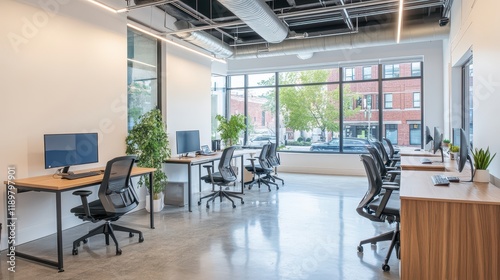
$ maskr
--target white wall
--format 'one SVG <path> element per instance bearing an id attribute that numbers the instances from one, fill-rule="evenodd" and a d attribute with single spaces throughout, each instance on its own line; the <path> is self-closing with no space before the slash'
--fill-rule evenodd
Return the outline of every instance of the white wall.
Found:
<path id="1" fill-rule="evenodd" d="M 288 70 L 296 70 L 305 68 L 336 66 L 343 63 L 370 61 L 382 59 L 400 58 L 422 56 L 424 61 L 424 69 L 423 73 L 424 85 L 424 125 L 431 127 L 437 126 L 444 129 L 443 111 L 444 106 L 443 94 L 444 90 L 443 81 L 443 45 L 441 41 L 426 42 L 353 49 L 316 53 L 311 59 L 305 60 L 299 59 L 295 56 L 276 57 L 244 60 L 229 60 L 228 67 L 228 74 L 252 73 L 261 72 L 270 72 Z M 325 174 L 335 174 L 364 175 L 364 170 L 358 155 L 324 155 L 320 156 L 301 153 L 282 153 L 280 171 L 318 173 Z"/>
<path id="2" fill-rule="evenodd" d="M 2 132 L 0 164 L 0 181 L 7 180 L 7 166 L 15 165 L 17 178 L 55 173 L 54 169 L 44 170 L 43 135 L 47 133 L 99 132 L 99 164 L 74 167 L 74 170 L 104 165 L 106 161 L 116 156 L 123 155 L 125 150 L 124 140 L 126 136 L 126 110 L 127 74 L 126 66 L 127 42 L 125 17 L 110 14 L 84 1 L 20 1 L 2 0 L 0 4 L 1 15 L 0 20 L 0 73 L 2 88 L 1 93 L 0 128 Z M 24 193 L 18 195 L 16 200 L 17 232 L 17 242 L 22 243 L 55 232 L 55 195 L 44 193 Z M 68 228 L 81 222 L 68 210 L 81 202 L 69 192 L 63 194 L 63 227 Z M 5 248 L 7 234 L 5 228 L 5 188 L 1 187 L 0 217 L 4 225 L 1 248 Z"/>
<path id="3" fill-rule="evenodd" d="M 500 73 L 497 68 L 500 63 L 500 54 L 498 46 L 500 39 L 500 34 L 497 29 L 500 24 L 500 18 L 497 13 L 500 8 L 500 2 L 493 0 L 455 0 L 452 9 L 450 42 L 448 47 L 450 51 L 451 66 L 458 69 L 463 65 L 464 59 L 470 56 L 469 51 L 473 52 L 474 78 L 473 88 L 474 96 L 473 116 L 474 120 L 474 137 L 473 142 L 475 147 L 482 148 L 490 147 L 490 151 L 494 153 L 500 153 L 500 122 L 496 121 L 498 106 L 500 102 Z M 489 167 L 491 173 L 495 178 L 495 182 L 498 186 L 500 174 L 500 155 L 498 155 Z M 457 82 L 455 82 L 455 92 L 452 92 L 453 98 L 452 102 L 454 107 L 459 107 L 460 102 Z M 456 71 L 452 71 L 455 75 L 451 81 L 461 81 L 457 76 L 461 74 Z M 452 123 L 457 123 L 456 119 L 452 119 Z"/>

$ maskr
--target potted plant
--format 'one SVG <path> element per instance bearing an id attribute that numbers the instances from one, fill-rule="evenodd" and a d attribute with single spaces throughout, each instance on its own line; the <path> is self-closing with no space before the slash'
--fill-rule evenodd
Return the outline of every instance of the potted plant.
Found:
<path id="1" fill-rule="evenodd" d="M 490 180 L 489 172 L 487 168 L 490 164 L 496 155 L 496 153 L 491 156 L 490 152 L 489 147 L 485 150 L 481 149 L 483 148 L 477 149 L 478 148 L 472 149 L 471 147 L 471 153 L 473 157 L 474 165 L 475 168 L 474 177 L 473 176 L 475 182 L 489 182 Z"/>
<path id="2" fill-rule="evenodd" d="M 142 167 L 156 168 L 153 178 L 153 193 L 154 205 L 158 205 L 152 210 L 160 211 L 163 207 L 163 191 L 166 185 L 167 177 L 162 168 L 162 163 L 171 156 L 171 152 L 167 135 L 161 113 L 159 109 L 153 109 L 140 117 L 138 121 L 130 131 L 126 139 L 126 153 L 136 155 L 137 157 L 137 166 Z M 141 178 L 138 185 L 149 185 L 149 177 Z M 151 211 L 149 204 L 150 199 L 146 198 L 146 210 Z"/>
<path id="3" fill-rule="evenodd" d="M 442 146 L 445 147 L 449 147 L 449 146 L 451 142 L 449 139 L 443 139 L 442 142 Z"/>
<path id="4" fill-rule="evenodd" d="M 223 115 L 216 115 L 216 119 L 219 123 L 217 130 L 220 134 L 221 139 L 224 143 L 225 147 L 229 147 L 237 143 L 240 135 L 242 131 L 246 128 L 245 116 L 240 114 L 236 114 L 231 116 L 228 121 Z"/>
<path id="5" fill-rule="evenodd" d="M 452 159 L 452 160 L 456 158 L 460 148 L 458 147 L 460 146 L 456 146 L 450 143 L 449 149 L 450 155 L 450 159 Z"/>

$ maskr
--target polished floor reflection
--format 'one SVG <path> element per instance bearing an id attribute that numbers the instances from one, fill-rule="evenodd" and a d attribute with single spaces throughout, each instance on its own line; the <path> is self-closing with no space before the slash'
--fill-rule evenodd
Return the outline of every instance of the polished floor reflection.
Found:
<path id="1" fill-rule="evenodd" d="M 169 206 L 156 215 L 156 230 L 148 229 L 148 214 L 144 209 L 126 216 L 117 223 L 140 229 L 144 232 L 145 243 L 137 243 L 137 237 L 129 239 L 127 234 L 117 234 L 123 251 L 122 256 L 115 256 L 114 246 L 104 246 L 104 237 L 95 237 L 81 247 L 77 256 L 71 254 L 71 241 L 96 225 L 86 224 L 64 231 L 65 272 L 59 273 L 54 269 L 18 259 L 16 273 L 8 273 L 5 252 L 0 257 L 0 279 L 209 279 L 399 279 L 399 262 L 394 253 L 390 260 L 391 272 L 383 272 L 381 268 L 389 243 L 385 242 L 376 246 L 364 245 L 364 254 L 358 254 L 356 250 L 359 241 L 392 229 L 393 225 L 371 222 L 356 213 L 355 208 L 366 190 L 366 177 L 353 177 L 282 173 L 280 177 L 285 179 L 286 184 L 277 191 L 268 192 L 264 186 L 260 191 L 257 187 L 245 191 L 245 204 L 233 209 L 227 200 L 215 202 L 210 209 L 195 205 L 191 214 L 187 209 Z M 54 235 L 19 246 L 21 251 L 52 256 L 55 245 Z"/>

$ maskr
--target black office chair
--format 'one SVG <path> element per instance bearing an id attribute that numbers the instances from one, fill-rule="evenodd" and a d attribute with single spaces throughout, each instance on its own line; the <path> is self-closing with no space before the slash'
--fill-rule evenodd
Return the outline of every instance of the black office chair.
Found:
<path id="1" fill-rule="evenodd" d="M 400 258 L 400 232 L 399 228 L 400 216 L 400 203 L 399 196 L 393 192 L 399 188 L 395 183 L 383 182 L 376 168 L 374 159 L 368 155 L 360 155 L 362 161 L 368 178 L 368 183 L 369 187 L 365 195 L 359 204 L 356 210 L 360 215 L 376 222 L 383 222 L 396 223 L 395 230 L 367 239 L 361 241 L 357 249 L 360 254 L 364 251 L 362 245 L 368 243 L 375 244 L 382 241 L 392 241 L 382 267 L 385 272 L 390 270 L 388 262 L 394 248 L 395 248 L 398 259 Z"/>
<path id="2" fill-rule="evenodd" d="M 388 181 L 393 182 L 397 181 L 397 180 L 401 173 L 401 171 L 398 167 L 394 167 L 386 166 L 378 150 L 374 147 L 367 147 L 367 149 L 370 154 L 374 160 L 375 164 L 376 167 L 381 177 L 384 181 Z"/>
<path id="3" fill-rule="evenodd" d="M 384 146 L 381 142 L 377 141 L 373 141 L 372 144 L 378 151 L 380 154 L 382 158 L 385 165 L 389 167 L 392 167 L 400 165 L 399 164 L 401 159 L 399 157 L 395 158 L 393 157 L 389 157 L 389 156 Z"/>
<path id="4" fill-rule="evenodd" d="M 383 138 L 384 144 L 385 142 L 384 146 L 385 146 L 389 149 L 389 153 L 388 154 L 390 158 L 396 158 L 400 157 L 399 153 L 399 149 L 396 149 L 392 143 L 388 138 Z"/>
<path id="5" fill-rule="evenodd" d="M 281 181 L 283 186 L 285 181 L 281 178 L 277 176 L 277 169 L 279 165 L 280 167 L 280 158 L 278 153 L 277 152 L 277 147 L 276 143 L 270 143 L 270 146 L 268 154 L 268 161 L 271 165 L 274 170 L 274 175 L 272 172 L 270 175 L 270 179 L 274 182 L 277 180 Z"/>
<path id="6" fill-rule="evenodd" d="M 245 169 L 253 174 L 254 176 L 253 180 L 247 184 L 249 189 L 256 183 L 260 189 L 261 183 L 267 185 L 270 192 L 271 190 L 270 184 L 275 185 L 277 190 L 279 189 L 278 185 L 274 182 L 271 181 L 271 174 L 273 171 L 273 167 L 269 161 L 268 156 L 270 150 L 271 144 L 270 143 L 263 145 L 262 149 L 258 158 L 253 158 L 247 159 L 251 161 L 251 165 L 245 166 Z M 258 160 L 258 164 L 255 163 L 256 160 Z M 255 178 L 257 175 L 257 179 Z"/>
<path id="7" fill-rule="evenodd" d="M 99 189 L 98 194 L 99 199 L 89 203 L 87 197 L 93 192 L 86 190 L 81 190 L 73 192 L 74 195 L 79 195 L 82 201 L 82 205 L 71 209 L 71 212 L 84 221 L 90 221 L 94 223 L 104 220 L 104 224 L 90 231 L 89 233 L 74 241 L 72 254 L 77 255 L 80 242 L 87 243 L 89 238 L 98 234 L 105 234 L 106 245 L 109 245 L 109 237 L 111 236 L 116 246 L 116 255 L 121 255 L 122 251 L 119 247 L 114 231 L 118 231 L 129 232 L 129 237 L 133 237 L 135 233 L 139 234 L 139 242 L 143 242 L 144 238 L 142 232 L 137 230 L 117 225 L 111 223 L 117 220 L 123 215 L 135 208 L 139 203 L 139 201 L 133 187 L 129 184 L 131 171 L 136 158 L 133 156 L 124 156 L 112 159 L 107 163 L 102 182 Z"/>
<path id="8" fill-rule="evenodd" d="M 239 198 L 241 200 L 241 204 L 244 204 L 243 198 L 232 193 L 224 191 L 221 186 L 227 186 L 235 183 L 237 176 L 231 166 L 231 160 L 233 155 L 236 147 L 234 146 L 224 149 L 223 153 L 219 162 L 218 168 L 219 172 L 212 173 L 212 165 L 207 165 L 203 166 L 208 169 L 207 170 L 208 175 L 201 177 L 201 179 L 208 183 L 219 186 L 219 190 L 207 195 L 200 198 L 197 205 L 201 205 L 201 200 L 206 198 L 210 198 L 207 201 L 206 207 L 209 208 L 209 202 L 214 200 L 216 197 L 220 197 L 220 201 L 222 202 L 222 198 L 225 197 L 232 202 L 233 208 L 237 207 L 231 197 Z"/>

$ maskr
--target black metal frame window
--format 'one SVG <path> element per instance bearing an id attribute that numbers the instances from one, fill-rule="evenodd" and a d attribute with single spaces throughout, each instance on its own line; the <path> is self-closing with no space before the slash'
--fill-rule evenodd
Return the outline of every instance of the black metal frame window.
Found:
<path id="1" fill-rule="evenodd" d="M 399 64 L 390 64 L 388 65 L 384 65 L 384 78 L 398 78 L 400 75 L 400 69 Z"/>
<path id="2" fill-rule="evenodd" d="M 465 131 L 469 138 L 469 142 L 472 143 L 473 139 L 473 86 L 473 61 L 472 56 L 464 65 L 462 68 L 462 127 Z"/>
<path id="3" fill-rule="evenodd" d="M 421 76 L 421 67 L 420 62 L 415 62 L 411 63 L 411 75 L 412 77 L 416 77 Z"/>
<path id="4" fill-rule="evenodd" d="M 127 46 L 127 68 L 128 126 L 129 131 L 142 115 L 153 109 L 157 108 L 161 110 L 161 80 L 162 64 L 161 60 L 162 48 L 162 44 L 159 40 L 131 29 L 128 29 Z"/>

